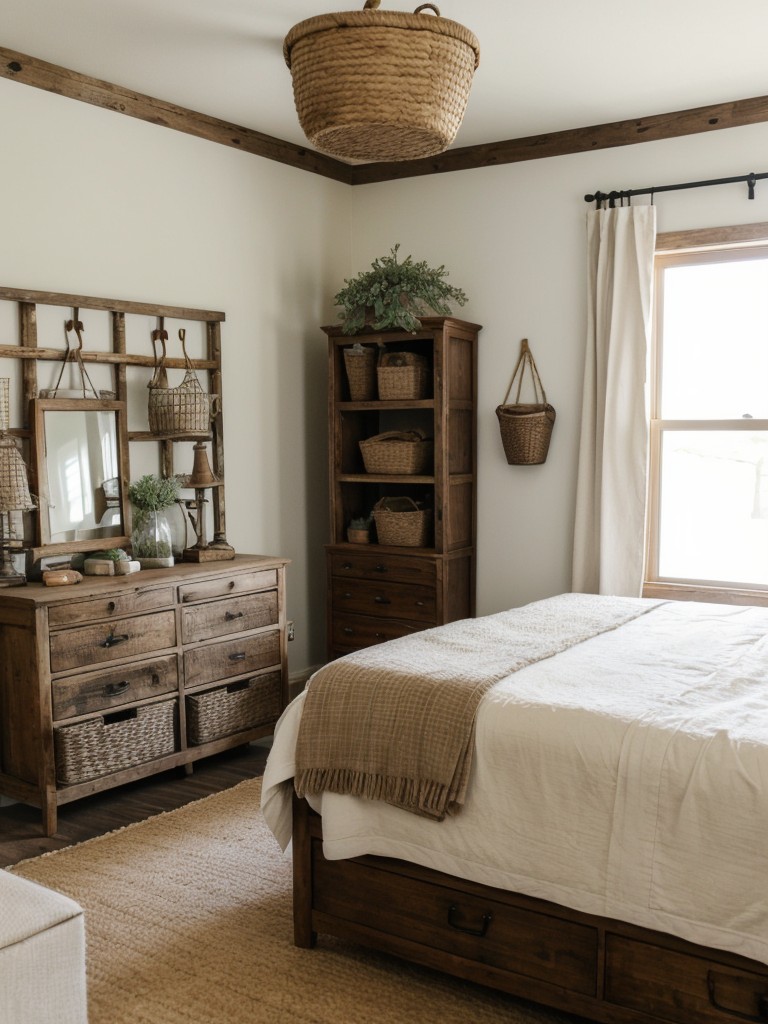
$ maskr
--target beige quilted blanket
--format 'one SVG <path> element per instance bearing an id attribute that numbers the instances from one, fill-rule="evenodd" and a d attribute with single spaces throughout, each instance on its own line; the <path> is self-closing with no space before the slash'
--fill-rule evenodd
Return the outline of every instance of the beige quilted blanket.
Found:
<path id="1" fill-rule="evenodd" d="M 548 657 L 646 613 L 660 603 L 628 598 L 611 598 L 569 594 L 482 618 L 463 620 L 359 651 L 329 664 L 315 674 L 309 683 L 296 748 L 295 789 L 299 796 L 329 791 L 384 801 L 438 820 L 457 812 L 464 802 L 471 764 L 475 717 L 480 700 L 489 688 L 518 669 Z"/>

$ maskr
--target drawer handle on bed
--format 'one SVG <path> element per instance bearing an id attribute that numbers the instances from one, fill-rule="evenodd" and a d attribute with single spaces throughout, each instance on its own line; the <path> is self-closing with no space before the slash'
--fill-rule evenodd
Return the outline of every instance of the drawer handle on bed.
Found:
<path id="1" fill-rule="evenodd" d="M 386 605 L 391 603 L 391 600 L 381 595 L 376 595 L 374 599 L 374 603 Z"/>
<path id="2" fill-rule="evenodd" d="M 225 612 L 225 621 L 231 621 L 235 620 L 244 616 L 244 612 L 241 611 L 237 613 L 234 613 L 230 611 Z"/>
<path id="3" fill-rule="evenodd" d="M 105 689 L 107 695 L 111 696 L 119 694 L 125 691 L 130 686 L 129 681 L 124 680 L 122 681 L 109 683 Z"/>
<path id="4" fill-rule="evenodd" d="M 99 646 L 106 648 L 110 648 L 131 639 L 128 634 L 117 635 L 110 633 L 107 637 Z"/>
<path id="5" fill-rule="evenodd" d="M 387 573 L 387 565 L 380 563 L 375 566 L 375 571 L 379 573 Z"/>
<path id="6" fill-rule="evenodd" d="M 768 1021 L 768 995 L 759 996 L 757 1000 L 757 1015 L 753 1015 L 735 1010 L 722 1004 L 717 1000 L 716 995 L 717 973 L 710 969 L 707 973 L 707 984 L 709 1000 L 712 1006 L 718 1010 L 733 1017 L 748 1021 L 760 1023 Z"/>
<path id="7" fill-rule="evenodd" d="M 489 912 L 484 913 L 482 917 L 482 924 L 480 928 L 475 929 L 461 925 L 454 920 L 459 908 L 455 905 L 450 905 L 448 912 L 448 924 L 455 929 L 470 935 L 480 937 L 484 937 L 493 918 L 493 914 Z"/>

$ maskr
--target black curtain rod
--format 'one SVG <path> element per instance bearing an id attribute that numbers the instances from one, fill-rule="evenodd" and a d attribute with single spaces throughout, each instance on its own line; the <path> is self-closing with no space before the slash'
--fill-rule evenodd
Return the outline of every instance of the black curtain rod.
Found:
<path id="1" fill-rule="evenodd" d="M 768 178 L 768 172 L 757 174 L 753 172 L 745 175 L 678 184 L 617 191 L 605 193 L 599 191 L 583 196 L 587 203 L 595 202 L 598 208 L 607 200 L 610 208 L 614 207 L 617 200 L 629 199 L 634 196 L 645 195 L 653 195 L 658 192 L 666 192 L 717 185 L 745 182 L 748 186 L 748 198 L 751 200 L 755 198 L 755 185 L 757 181 Z"/>

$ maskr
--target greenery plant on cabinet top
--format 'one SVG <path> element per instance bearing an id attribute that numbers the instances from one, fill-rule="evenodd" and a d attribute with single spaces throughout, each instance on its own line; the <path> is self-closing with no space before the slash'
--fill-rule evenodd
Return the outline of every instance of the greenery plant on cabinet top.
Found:
<path id="1" fill-rule="evenodd" d="M 418 316 L 451 314 L 450 299 L 463 306 L 467 300 L 466 293 L 443 280 L 449 275 L 443 266 L 431 268 L 423 261 L 415 263 L 410 255 L 400 263 L 397 258 L 399 243 L 386 255 L 374 260 L 369 271 L 362 272 L 352 279 L 345 279 L 345 287 L 335 296 L 334 303 L 341 307 L 342 333 L 352 335 L 368 325 L 375 330 L 400 329 L 413 333 L 421 328 Z"/>

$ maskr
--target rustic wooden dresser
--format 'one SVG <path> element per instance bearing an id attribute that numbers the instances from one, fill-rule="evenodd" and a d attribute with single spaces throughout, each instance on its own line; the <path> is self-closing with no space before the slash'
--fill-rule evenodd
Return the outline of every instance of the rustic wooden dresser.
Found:
<path id="1" fill-rule="evenodd" d="M 232 561 L 181 564 L 122 577 L 86 577 L 77 585 L 48 587 L 39 582 L 0 591 L 0 793 L 41 808 L 44 832 L 55 833 L 59 805 L 181 765 L 191 771 L 194 761 L 272 733 L 276 721 L 287 702 L 287 667 L 284 580 L 286 558 L 238 555 Z"/>

